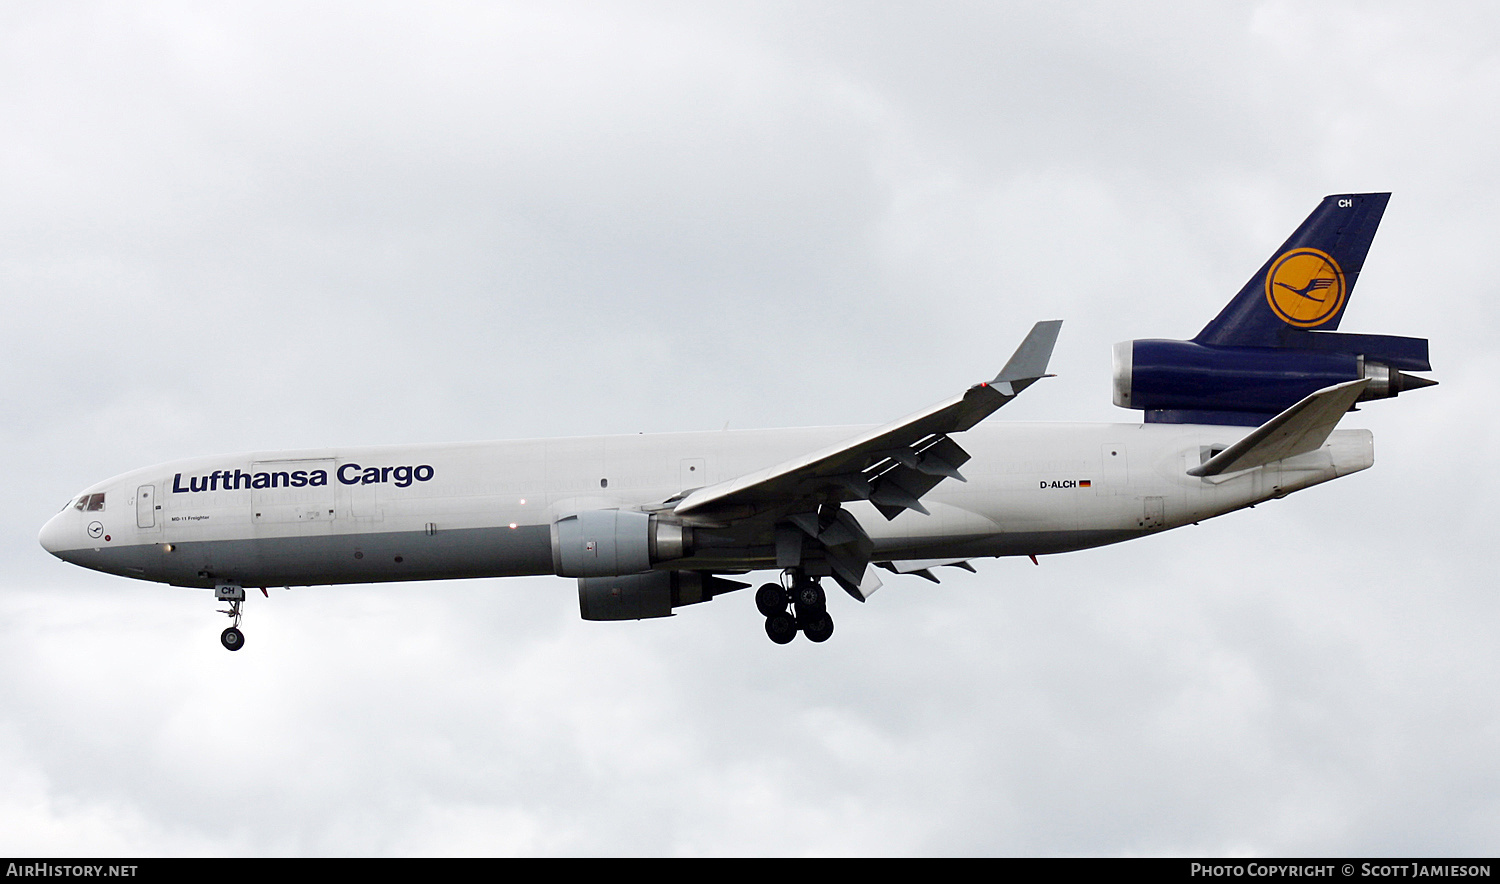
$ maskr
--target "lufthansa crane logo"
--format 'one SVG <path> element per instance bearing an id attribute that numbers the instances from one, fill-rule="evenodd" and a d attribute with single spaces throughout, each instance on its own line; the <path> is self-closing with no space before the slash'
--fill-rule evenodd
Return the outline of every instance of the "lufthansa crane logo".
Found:
<path id="1" fill-rule="evenodd" d="M 1299 248 L 1285 253 L 1275 260 L 1266 276 L 1266 296 L 1271 309 L 1283 320 L 1296 327 L 1309 328 L 1323 324 L 1338 314 L 1344 303 L 1347 292 L 1345 278 L 1337 262 L 1325 252 L 1311 248 Z"/>

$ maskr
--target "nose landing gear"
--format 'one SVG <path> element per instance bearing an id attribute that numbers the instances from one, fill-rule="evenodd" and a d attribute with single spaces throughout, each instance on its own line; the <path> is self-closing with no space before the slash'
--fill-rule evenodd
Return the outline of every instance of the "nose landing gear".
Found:
<path id="1" fill-rule="evenodd" d="M 801 569 L 788 569 L 783 579 L 791 584 L 789 589 L 780 584 L 766 583 L 756 593 L 756 607 L 766 618 L 765 627 L 768 637 L 777 644 L 786 644 L 793 640 L 799 630 L 811 641 L 820 643 L 829 639 L 833 633 L 833 620 L 826 610 L 826 596 L 817 578 L 808 576 Z"/>
<path id="2" fill-rule="evenodd" d="M 233 625 L 221 632 L 221 642 L 228 651 L 237 651 L 243 647 L 245 639 L 239 627 L 242 616 L 242 605 L 245 599 L 244 588 L 234 584 L 220 584 L 215 587 L 216 600 L 228 602 L 229 608 L 218 611 L 232 618 Z"/>

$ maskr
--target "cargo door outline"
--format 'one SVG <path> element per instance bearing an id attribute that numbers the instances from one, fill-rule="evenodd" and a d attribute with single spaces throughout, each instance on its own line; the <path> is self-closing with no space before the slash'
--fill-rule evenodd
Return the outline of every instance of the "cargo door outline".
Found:
<path id="1" fill-rule="evenodd" d="M 333 485 L 335 462 L 332 458 L 263 461 L 250 464 L 251 475 L 266 474 L 268 485 L 262 488 L 251 488 L 251 519 L 253 524 L 329 522 L 335 518 L 335 497 Z M 320 469 L 328 479 L 323 485 L 292 486 L 292 475 L 301 471 L 309 478 Z"/>

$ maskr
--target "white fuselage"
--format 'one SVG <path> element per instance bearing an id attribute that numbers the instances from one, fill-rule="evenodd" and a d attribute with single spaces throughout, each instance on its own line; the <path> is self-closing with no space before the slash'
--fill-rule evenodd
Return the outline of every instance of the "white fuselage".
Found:
<path id="1" fill-rule="evenodd" d="M 45 525 L 41 545 L 61 558 L 96 570 L 183 586 L 285 586 L 554 573 L 552 525 L 562 514 L 597 509 L 655 509 L 685 492 L 752 472 L 855 435 L 860 428 L 838 427 L 265 452 L 200 458 L 133 471 L 89 487 Z M 876 545 L 872 561 L 957 560 L 986 556 L 1047 554 L 1107 544 L 1205 519 L 1372 466 L 1374 441 L 1367 430 L 1336 431 L 1319 450 L 1255 469 L 1207 479 L 1191 478 L 1186 471 L 1248 432 L 1242 427 L 1166 424 L 1054 424 L 994 423 L 959 434 L 972 459 L 962 469 L 966 481 L 946 480 L 922 498 L 930 516 L 907 510 L 890 522 L 865 502 L 846 504 Z M 776 567 L 774 549 L 725 543 L 659 567 L 726 572 Z"/>

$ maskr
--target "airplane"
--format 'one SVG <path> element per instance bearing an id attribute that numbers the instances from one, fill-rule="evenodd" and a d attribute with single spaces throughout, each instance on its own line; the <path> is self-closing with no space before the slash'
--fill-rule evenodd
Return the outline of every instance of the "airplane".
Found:
<path id="1" fill-rule="evenodd" d="M 260 452 L 195 458 L 132 471 L 85 488 L 43 526 L 39 543 L 59 559 L 108 574 L 212 591 L 232 623 L 220 636 L 225 649 L 241 650 L 245 589 L 301 586 L 551 574 L 576 579 L 581 614 L 587 621 L 658 618 L 749 585 L 733 578 L 759 571 L 780 572 L 753 594 L 771 640 L 825 642 L 833 633 L 824 579 L 863 602 L 882 585 L 876 570 L 938 581 L 939 567 L 967 568 L 978 558 L 1056 554 L 1126 541 L 1253 506 L 1373 466 L 1373 434 L 1335 426 L 1357 404 L 1437 383 L 1408 373 L 1430 370 L 1427 339 L 1336 332 L 1390 193 L 1328 195 L 1209 324 L 1190 341 L 1137 339 L 1114 346 L 1114 404 L 1145 412 L 1141 424 L 985 423 L 988 417 L 1045 376 L 1061 321 L 1038 321 L 997 375 L 931 407 L 881 426 L 732 431 Z"/>

